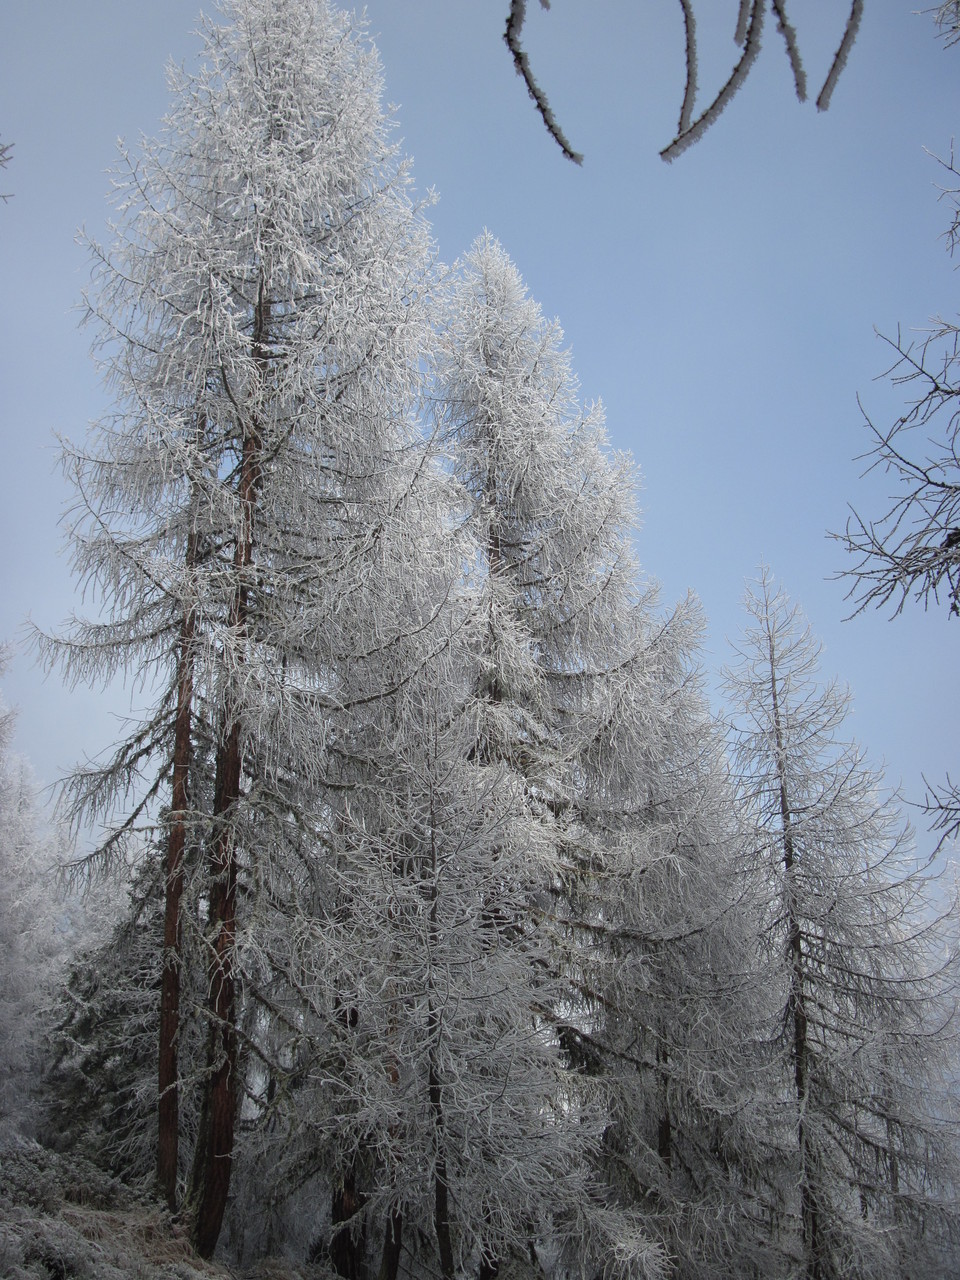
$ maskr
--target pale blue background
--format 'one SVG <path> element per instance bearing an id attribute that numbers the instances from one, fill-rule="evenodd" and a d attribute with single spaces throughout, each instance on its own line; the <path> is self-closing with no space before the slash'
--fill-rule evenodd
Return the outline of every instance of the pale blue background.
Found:
<path id="1" fill-rule="evenodd" d="M 911 0 L 870 0 L 857 46 L 826 115 L 796 102 L 780 35 L 768 18 L 764 52 L 744 89 L 704 139 L 669 167 L 656 154 L 671 138 L 683 88 L 683 33 L 676 0 L 555 0 L 549 14 L 530 2 L 526 42 L 536 72 L 573 144 L 587 155 L 582 170 L 565 161 L 543 130 L 501 40 L 507 0 L 372 0 L 367 13 L 420 193 L 434 186 L 441 198 L 432 213 L 439 255 L 451 262 L 485 226 L 501 239 L 547 313 L 561 317 L 586 398 L 603 397 L 613 443 L 634 453 L 644 473 L 641 561 L 663 583 L 665 604 L 694 588 L 710 620 L 703 662 L 711 674 L 727 657 L 724 638 L 739 629 L 742 586 L 763 557 L 803 606 L 826 648 L 825 668 L 852 684 L 857 709 L 849 727 L 914 799 L 922 792 L 921 773 L 958 772 L 956 651 L 960 622 L 915 610 L 895 623 L 875 614 L 845 623 L 844 585 L 829 580 L 846 562 L 824 531 L 843 527 L 848 502 L 873 515 L 883 509 L 883 479 L 861 482 L 855 457 L 867 444 L 856 392 L 881 423 L 896 415 L 899 397 L 875 378 L 888 357 L 873 331 L 925 325 L 932 314 L 955 315 L 957 282 L 940 238 L 949 214 L 936 200 L 941 171 L 922 149 L 947 155 L 957 120 L 960 50 L 944 50 L 929 17 L 912 13 Z M 41 626 L 54 627 L 75 603 L 56 524 L 67 493 L 55 468 L 54 431 L 76 438 L 105 407 L 73 310 L 88 271 L 75 229 L 105 235 L 107 176 L 116 137 L 155 133 L 167 102 L 163 64 L 192 58 L 197 0 L 33 0 L 28 6 L 7 0 L 0 10 L 0 137 L 17 145 L 0 187 L 16 194 L 0 211 L 0 423 L 2 450 L 0 638 L 16 639 L 28 611 Z M 105 747 L 130 699 L 43 682 L 28 657 L 16 655 L 4 683 L 5 698 L 21 709 L 17 742 L 47 782 L 78 757 Z M 839 39 L 846 3 L 807 0 L 792 7 L 814 97 Z M 733 65 L 736 0 L 700 0 L 704 88 L 717 84 Z"/>

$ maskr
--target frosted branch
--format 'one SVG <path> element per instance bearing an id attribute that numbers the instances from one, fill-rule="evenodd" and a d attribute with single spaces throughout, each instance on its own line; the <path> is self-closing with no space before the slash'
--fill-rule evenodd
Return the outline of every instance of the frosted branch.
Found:
<path id="1" fill-rule="evenodd" d="M 786 5 L 785 0 L 772 0 L 773 10 L 776 15 L 779 29 L 783 35 L 794 80 L 797 97 L 800 102 L 806 101 L 807 97 L 806 75 L 802 63 L 797 42 L 796 32 L 786 15 Z"/>
<path id="2" fill-rule="evenodd" d="M 842 40 L 816 102 L 817 109 L 821 111 L 827 110 L 837 82 L 846 64 L 847 58 L 856 38 L 863 12 L 863 0 L 854 0 Z"/>
<path id="3" fill-rule="evenodd" d="M 734 36 L 735 43 L 742 48 L 746 40 L 751 8 L 751 0 L 740 0 L 737 24 Z"/>
<path id="4" fill-rule="evenodd" d="M 690 126 L 697 90 L 697 64 L 695 16 L 690 0 L 680 0 L 684 18 L 685 38 L 686 82 L 678 129 L 678 134 L 683 134 Z"/>
<path id="5" fill-rule="evenodd" d="M 696 121 L 683 128 L 684 116 L 682 111 L 678 131 L 672 142 L 660 152 L 661 158 L 670 162 L 699 139 L 723 111 L 744 81 L 760 50 L 764 11 L 763 0 L 752 0 L 749 24 L 741 56 L 728 79 L 713 100 Z M 690 8 L 689 0 L 680 0 L 687 26 L 688 38 L 687 69 L 687 87 L 685 92 L 684 109 L 689 94 L 692 69 L 695 76 L 696 63 L 689 50 L 689 37 L 691 29 L 687 19 L 687 14 Z"/>
<path id="6" fill-rule="evenodd" d="M 0 169 L 5 168 L 10 162 L 12 155 L 13 143 L 0 143 Z M 5 202 L 11 198 L 11 193 L 0 193 L 0 200 Z"/>
<path id="7" fill-rule="evenodd" d="M 512 55 L 516 71 L 525 82 L 529 95 L 534 102 L 549 133 L 560 147 L 566 157 L 578 165 L 582 163 L 583 155 L 575 151 L 565 135 L 554 114 L 545 94 L 534 77 L 527 55 L 520 42 L 521 33 L 526 14 L 526 0 L 512 0 L 505 28 L 504 39 Z M 542 7 L 549 8 L 549 4 L 541 0 Z"/>

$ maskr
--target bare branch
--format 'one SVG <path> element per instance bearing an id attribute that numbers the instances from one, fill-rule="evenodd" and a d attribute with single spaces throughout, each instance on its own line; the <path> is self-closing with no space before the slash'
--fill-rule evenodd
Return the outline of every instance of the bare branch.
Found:
<path id="1" fill-rule="evenodd" d="M 960 836 L 960 784 L 952 781 L 948 772 L 944 783 L 938 787 L 931 784 L 924 778 L 927 791 L 923 806 L 925 812 L 931 820 L 930 829 L 941 833 L 935 852 L 939 853 L 947 842 L 955 840 Z"/>
<path id="2" fill-rule="evenodd" d="M 760 45 L 764 13 L 763 0 L 752 0 L 749 24 L 741 56 L 728 79 L 713 100 L 696 121 L 683 128 L 683 114 L 675 139 L 659 153 L 664 161 L 671 161 L 699 139 L 719 116 L 743 83 L 760 50 Z M 689 43 L 691 28 L 688 24 L 687 84 L 684 105 L 690 88 L 691 67 L 695 76 L 696 57 L 690 58 Z M 686 18 L 689 8 L 689 0 L 680 0 Z"/>
<path id="3" fill-rule="evenodd" d="M 885 376 L 898 386 L 920 383 L 921 393 L 887 430 L 881 430 L 863 413 L 875 445 L 864 457 L 869 460 L 868 472 L 878 467 L 894 477 L 896 486 L 889 508 L 878 521 L 865 520 L 854 509 L 843 534 L 834 535 L 856 559 L 855 565 L 841 574 L 853 580 L 848 596 L 857 602 L 855 612 L 892 603 L 896 616 L 911 597 L 926 608 L 944 598 L 952 614 L 960 610 L 960 448 L 960 332 L 954 324 L 942 321 L 916 351 L 900 336 L 888 340 L 898 357 Z M 912 438 L 906 433 L 923 427 L 926 439 L 918 452 L 911 451 Z"/>
<path id="4" fill-rule="evenodd" d="M 960 42 L 960 0 L 946 0 L 934 9 L 923 11 L 933 13 L 939 32 L 947 47 Z"/>
<path id="5" fill-rule="evenodd" d="M 734 42 L 743 52 L 728 78 L 698 119 L 693 118 L 698 89 L 698 60 L 696 22 L 693 0 L 678 0 L 683 17 L 685 40 L 685 85 L 676 136 L 660 153 L 662 160 L 671 161 L 699 139 L 721 113 L 743 83 L 760 51 L 766 0 L 739 0 Z M 546 96 L 533 74 L 521 37 L 526 14 L 526 0 L 511 0 L 503 38 L 512 55 L 516 71 L 523 79 L 547 130 L 567 157 L 579 165 L 583 156 L 573 149 L 554 114 Z M 818 110 L 826 110 L 855 40 L 862 18 L 863 0 L 854 0 L 841 41 L 817 100 Z M 769 0 L 785 43 L 797 97 L 801 103 L 807 100 L 807 81 L 795 30 L 787 15 L 787 0 Z M 937 16 L 942 26 L 952 21 L 948 16 Z M 549 0 L 540 0 L 542 8 L 549 8 Z M 952 10 L 955 6 L 947 5 L 942 8 Z"/>
<path id="6" fill-rule="evenodd" d="M 686 81 L 684 97 L 678 127 L 678 134 L 683 134 L 690 126 L 697 90 L 697 58 L 695 17 L 690 0 L 680 0 L 684 18 L 685 34 Z"/>
<path id="7" fill-rule="evenodd" d="M 773 9 L 777 19 L 779 29 L 783 35 L 794 80 L 797 97 L 800 102 L 806 101 L 807 97 L 806 75 L 802 63 L 797 42 L 796 33 L 786 14 L 786 0 L 772 0 Z"/>
<path id="8" fill-rule="evenodd" d="M 0 169 L 4 168 L 10 163 L 12 156 L 13 143 L 0 143 Z M 0 201 L 8 201 L 11 197 L 11 193 L 0 193 Z"/>
<path id="9" fill-rule="evenodd" d="M 945 169 L 952 179 L 951 185 L 941 187 L 939 199 L 947 201 L 951 206 L 951 222 L 943 236 L 947 243 L 948 253 L 952 256 L 960 243 L 960 172 L 956 165 L 952 141 L 949 159 L 945 160 L 929 152 L 938 163 Z"/>
<path id="10" fill-rule="evenodd" d="M 534 77 L 527 55 L 520 42 L 521 33 L 526 14 L 526 0 L 512 0 L 503 38 L 512 55 L 516 71 L 522 77 L 548 131 L 551 136 L 557 143 L 566 157 L 578 165 L 582 164 L 583 156 L 575 151 L 565 135 L 554 114 L 546 96 Z M 542 7 L 548 8 L 549 4 L 541 0 Z"/>
<path id="11" fill-rule="evenodd" d="M 746 40 L 751 10 L 751 0 L 740 0 L 737 24 L 734 37 L 735 43 L 742 48 Z"/>
<path id="12" fill-rule="evenodd" d="M 817 109 L 821 111 L 827 110 L 837 82 L 844 68 L 858 31 L 863 11 L 863 0 L 854 0 L 842 40 L 816 102 Z"/>

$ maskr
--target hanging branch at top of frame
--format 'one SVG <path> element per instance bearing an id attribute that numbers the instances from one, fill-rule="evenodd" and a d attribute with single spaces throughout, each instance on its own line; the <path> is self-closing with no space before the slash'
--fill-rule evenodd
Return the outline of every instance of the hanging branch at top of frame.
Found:
<path id="1" fill-rule="evenodd" d="M 722 112 L 746 79 L 760 51 L 767 0 L 740 0 L 734 39 L 741 53 L 728 78 L 710 103 L 694 118 L 697 95 L 698 47 L 695 15 L 692 0 L 678 0 L 684 20 L 686 74 L 683 100 L 676 135 L 660 153 L 662 160 L 671 161 L 699 139 Z M 518 74 L 522 77 L 547 130 L 569 160 L 581 165 L 583 157 L 569 142 L 533 72 L 521 39 L 526 13 L 526 0 L 511 0 L 504 36 Z M 826 110 L 857 35 L 863 12 L 863 0 L 853 0 L 841 40 L 816 100 L 817 110 Z M 784 40 L 798 101 L 807 101 L 807 83 L 795 31 L 787 15 L 787 0 L 770 0 L 770 6 Z M 949 18 L 939 17 L 940 26 L 950 28 Z M 540 0 L 541 8 L 549 9 L 551 0 Z M 941 7 L 954 12 L 958 6 L 952 3 Z"/>

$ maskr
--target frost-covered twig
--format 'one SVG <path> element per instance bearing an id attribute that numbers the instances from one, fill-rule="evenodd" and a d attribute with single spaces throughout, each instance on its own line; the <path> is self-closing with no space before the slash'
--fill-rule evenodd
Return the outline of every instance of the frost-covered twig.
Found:
<path id="1" fill-rule="evenodd" d="M 698 140 L 723 111 L 744 81 L 759 52 L 764 14 L 763 0 L 752 0 L 749 22 L 743 44 L 743 52 L 728 79 L 709 105 L 692 124 L 688 122 L 692 111 L 691 88 L 695 91 L 696 66 L 695 31 L 692 22 L 692 14 L 689 0 L 679 0 L 683 10 L 687 37 L 687 64 L 684 102 L 676 136 L 660 153 L 662 159 L 670 162 Z M 738 35 L 742 23 L 738 22 Z"/>
<path id="2" fill-rule="evenodd" d="M 510 10 L 507 18 L 504 39 L 512 55 L 517 73 L 522 77 L 548 131 L 568 159 L 579 165 L 583 159 L 582 155 L 574 150 L 565 135 L 551 108 L 547 98 L 534 77 L 527 55 L 520 42 L 521 33 L 526 14 L 526 0 L 511 0 Z M 549 0 L 541 0 L 542 8 L 549 8 Z"/>
<path id="3" fill-rule="evenodd" d="M 851 49 L 856 38 L 863 12 L 863 0 L 853 0 L 850 14 L 848 18 L 844 34 L 816 103 L 817 109 L 821 111 L 827 110 L 838 80 L 845 66 Z"/>

